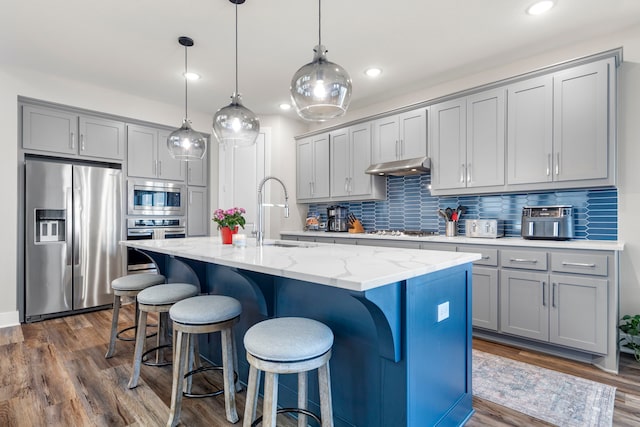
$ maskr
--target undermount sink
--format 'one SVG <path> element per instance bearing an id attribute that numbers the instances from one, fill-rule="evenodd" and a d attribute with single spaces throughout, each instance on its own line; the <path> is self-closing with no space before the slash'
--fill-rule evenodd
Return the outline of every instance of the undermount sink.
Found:
<path id="1" fill-rule="evenodd" d="M 288 248 L 306 248 L 318 246 L 316 244 L 310 243 L 291 242 L 277 241 L 273 241 L 271 242 L 264 242 L 263 245 L 266 246 L 270 246 Z"/>

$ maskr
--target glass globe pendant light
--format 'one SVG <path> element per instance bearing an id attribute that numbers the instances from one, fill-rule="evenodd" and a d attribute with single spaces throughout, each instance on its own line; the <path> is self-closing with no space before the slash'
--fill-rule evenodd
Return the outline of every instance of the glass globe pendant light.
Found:
<path id="1" fill-rule="evenodd" d="M 352 89 L 351 79 L 347 71 L 339 65 L 327 60 L 326 55 L 327 51 L 321 42 L 321 0 L 318 0 L 319 9 L 318 15 L 319 19 L 318 44 L 314 49 L 314 60 L 300 68 L 294 75 L 291 81 L 290 92 L 292 101 L 299 116 L 304 119 L 311 121 L 324 121 L 344 115 L 349 107 Z"/>
<path id="2" fill-rule="evenodd" d="M 167 147 L 172 157 L 178 160 L 191 161 L 199 160 L 203 158 L 206 151 L 206 138 L 198 132 L 192 129 L 187 114 L 187 90 L 188 86 L 187 71 L 187 48 L 194 45 L 193 39 L 183 36 L 178 39 L 179 44 L 185 47 L 185 115 L 181 127 L 170 134 L 167 140 Z"/>
<path id="3" fill-rule="evenodd" d="M 250 146 L 254 144 L 259 133 L 260 127 L 259 120 L 252 111 L 242 105 L 241 96 L 238 91 L 238 4 L 243 4 L 246 0 L 230 0 L 230 2 L 235 4 L 235 91 L 231 97 L 232 101 L 229 105 L 218 110 L 213 118 L 213 132 L 219 142 L 227 146 Z"/>

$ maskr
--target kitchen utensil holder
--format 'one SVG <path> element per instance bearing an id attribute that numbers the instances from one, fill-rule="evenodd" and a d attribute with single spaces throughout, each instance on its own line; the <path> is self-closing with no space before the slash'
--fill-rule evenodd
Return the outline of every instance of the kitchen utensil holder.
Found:
<path id="1" fill-rule="evenodd" d="M 458 228 L 458 222 L 456 221 L 446 221 L 445 228 L 445 236 L 448 237 L 453 237 L 457 236 Z"/>

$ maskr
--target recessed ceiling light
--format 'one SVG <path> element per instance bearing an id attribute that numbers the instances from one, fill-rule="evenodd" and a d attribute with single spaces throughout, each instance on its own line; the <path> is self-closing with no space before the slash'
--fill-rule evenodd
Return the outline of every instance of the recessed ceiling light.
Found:
<path id="1" fill-rule="evenodd" d="M 372 67 L 365 70 L 365 74 L 370 77 L 377 77 L 382 73 L 382 69 L 377 67 Z"/>
<path id="2" fill-rule="evenodd" d="M 200 75 L 196 73 L 192 72 L 187 72 L 182 75 L 188 80 L 193 81 L 198 80 L 200 79 Z"/>
<path id="3" fill-rule="evenodd" d="M 287 110 L 291 109 L 291 105 L 287 103 L 283 103 L 279 105 L 279 108 L 283 110 Z"/>
<path id="4" fill-rule="evenodd" d="M 539 15 L 544 13 L 552 9 L 555 5 L 555 0 L 541 0 L 543 1 L 538 1 L 527 8 L 527 13 L 531 15 Z"/>

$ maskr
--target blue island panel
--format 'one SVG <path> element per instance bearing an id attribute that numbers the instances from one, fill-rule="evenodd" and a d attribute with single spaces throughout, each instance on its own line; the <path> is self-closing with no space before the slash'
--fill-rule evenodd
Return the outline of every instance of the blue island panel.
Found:
<path id="1" fill-rule="evenodd" d="M 471 264 L 455 267 L 362 292 L 351 291 L 334 287 L 149 252 L 168 281 L 198 283 L 203 293 L 227 295 L 238 299 L 244 309 L 235 331 L 238 346 L 239 376 L 246 383 L 249 365 L 246 361 L 243 337 L 247 329 L 256 323 L 269 317 L 300 316 L 315 319 L 324 323 L 333 330 L 335 338 L 330 366 L 335 426 L 383 427 L 404 426 L 418 427 L 463 425 L 473 413 L 471 387 Z M 279 406 L 297 407 L 297 381 L 295 375 L 280 375 Z M 200 349 L 205 357 L 215 363 L 221 363 L 218 336 L 201 336 Z M 319 398 L 317 388 L 317 374 L 309 374 L 309 408 L 319 414 Z M 448 317 L 438 322 L 438 306 L 447 303 L 449 307 Z"/>

